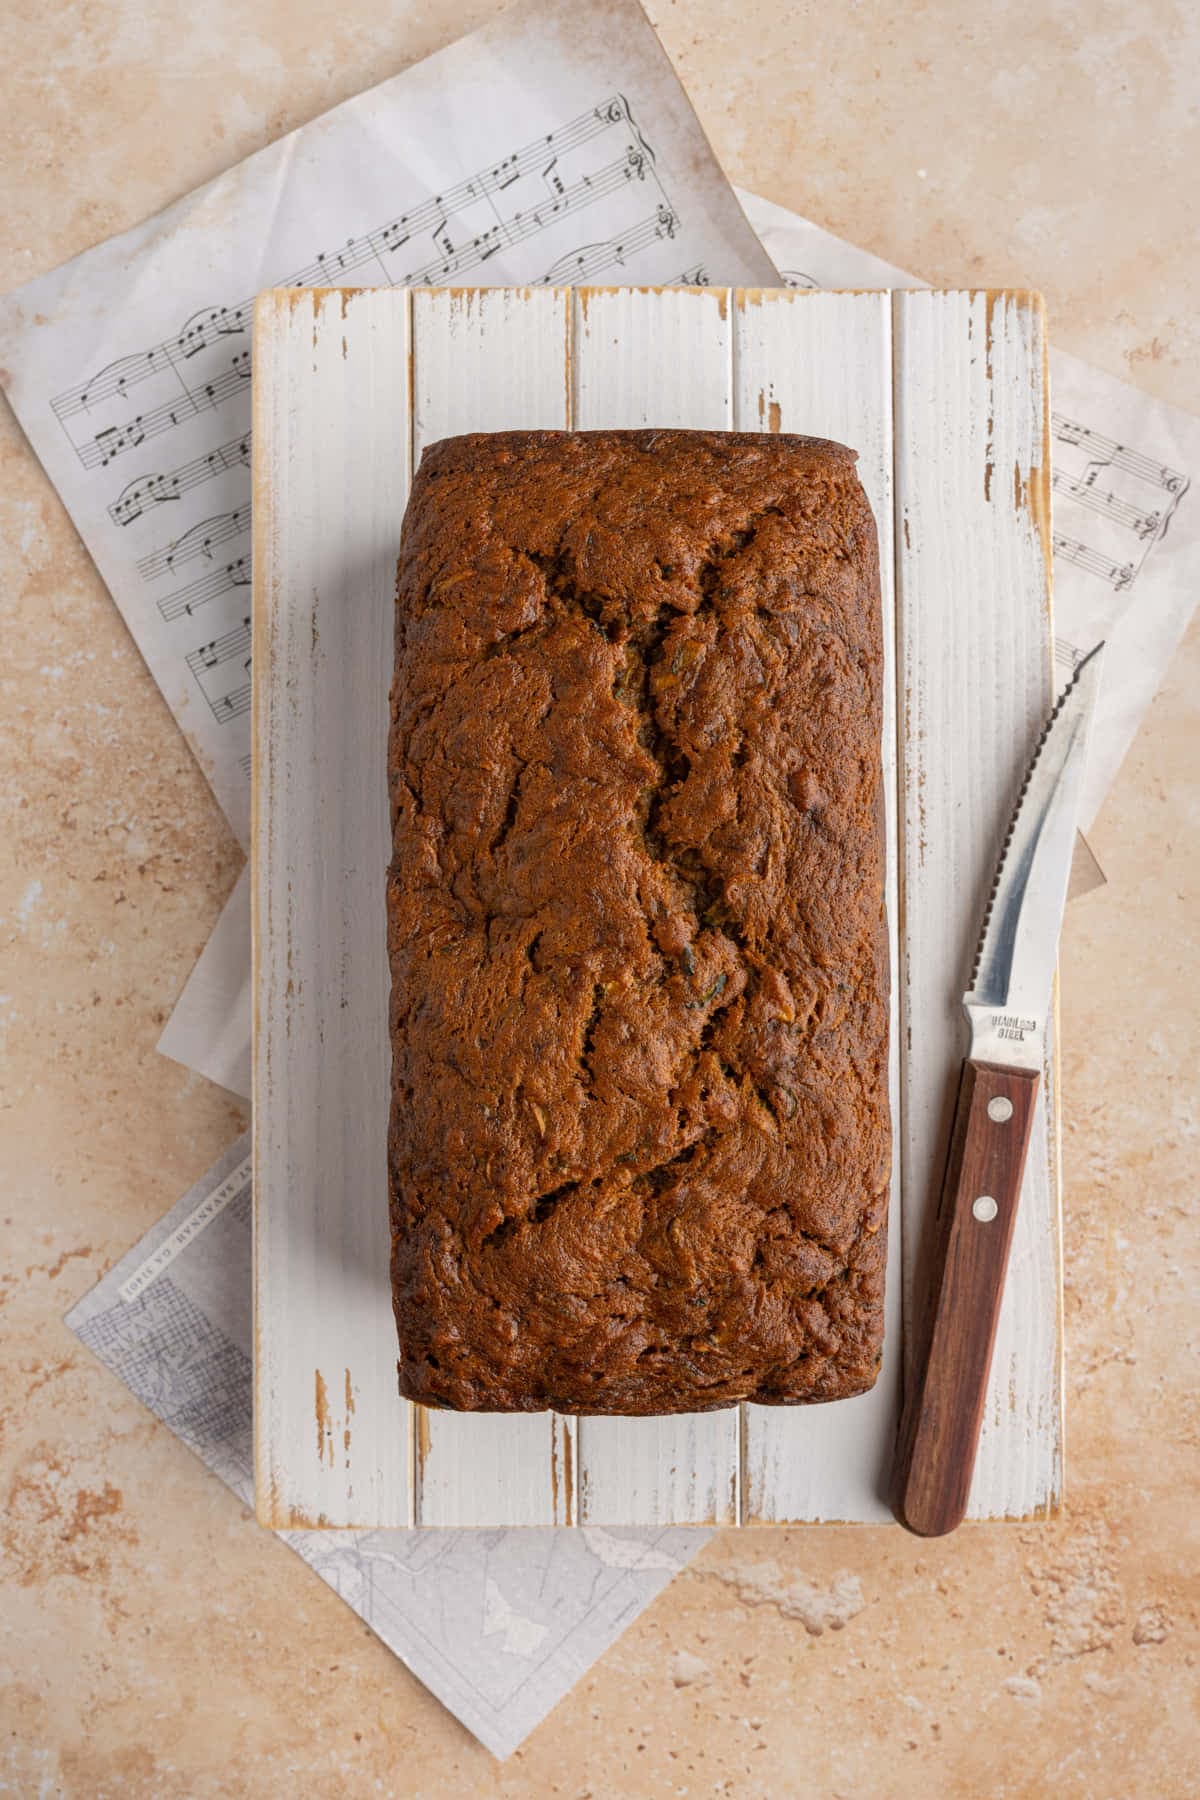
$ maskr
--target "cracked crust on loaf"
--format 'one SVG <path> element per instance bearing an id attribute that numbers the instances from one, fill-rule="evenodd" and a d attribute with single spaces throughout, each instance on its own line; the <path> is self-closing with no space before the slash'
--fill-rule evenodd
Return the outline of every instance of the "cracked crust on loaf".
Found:
<path id="1" fill-rule="evenodd" d="M 883 668 L 876 529 L 849 449 L 804 437 L 666 431 L 477 433 L 426 448 L 411 491 L 400 559 L 389 765 L 394 846 L 387 891 L 393 1085 L 389 1156 L 393 1288 L 403 1394 L 427 1405 L 473 1410 L 646 1414 L 845 1398 L 873 1385 L 881 1354 L 890 1129 L 887 1083 L 888 981 L 880 740 Z"/>

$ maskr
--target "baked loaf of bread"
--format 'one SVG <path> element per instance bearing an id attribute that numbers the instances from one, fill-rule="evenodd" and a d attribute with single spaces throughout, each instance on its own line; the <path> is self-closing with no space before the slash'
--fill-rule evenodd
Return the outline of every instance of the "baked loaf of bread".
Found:
<path id="1" fill-rule="evenodd" d="M 389 765 L 394 841 L 387 896 L 394 1082 L 389 1147 L 393 1284 L 403 1394 L 428 1405 L 471 1410 L 646 1414 L 841 1398 L 870 1388 L 880 1362 L 890 1146 L 881 753 L 882 648 L 876 531 L 850 449 L 802 437 L 673 431 L 479 433 L 425 449 L 407 509 L 400 562 Z"/>

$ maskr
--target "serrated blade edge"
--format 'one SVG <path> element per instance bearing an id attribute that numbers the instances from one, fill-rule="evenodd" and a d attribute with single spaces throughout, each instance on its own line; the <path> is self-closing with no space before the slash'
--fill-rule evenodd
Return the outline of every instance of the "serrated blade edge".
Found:
<path id="1" fill-rule="evenodd" d="M 978 1008 L 1015 1010 L 1043 1022 L 1048 1002 L 1069 876 L 1090 725 L 1099 689 L 1102 642 L 1080 661 L 1048 719 L 1032 755 L 1003 844 L 983 920 L 970 983 L 964 1002 L 973 1016 Z"/>

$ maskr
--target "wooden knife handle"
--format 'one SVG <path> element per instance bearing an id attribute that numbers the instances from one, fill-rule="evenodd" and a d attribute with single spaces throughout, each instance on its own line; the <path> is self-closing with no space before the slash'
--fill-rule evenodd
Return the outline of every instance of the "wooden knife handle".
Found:
<path id="1" fill-rule="evenodd" d="M 1038 1074 L 967 1061 L 963 1066 L 927 1281 L 927 1299 L 917 1343 L 913 1379 L 906 1392 L 897 1443 L 896 1508 L 905 1525 L 922 1536 L 938 1536 L 953 1530 L 964 1517 L 977 1449 L 982 1413 L 1039 1078 Z"/>

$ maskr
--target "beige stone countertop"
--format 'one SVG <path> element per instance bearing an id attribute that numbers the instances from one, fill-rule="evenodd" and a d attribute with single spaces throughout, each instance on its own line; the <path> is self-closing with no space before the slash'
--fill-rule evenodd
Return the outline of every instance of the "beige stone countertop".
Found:
<path id="1" fill-rule="evenodd" d="M 1071 905 L 1062 957 L 1068 1435 L 1067 1506 L 1049 1526 L 976 1526 L 929 1544 L 892 1529 L 830 1528 L 719 1535 L 505 1765 L 497 1765 L 335 1597 L 74 1341 L 61 1315 L 202 1174 L 246 1122 L 230 1098 L 155 1053 L 157 1035 L 236 875 L 241 856 L 73 529 L 8 411 L 0 407 L 0 809 L 0 1219 L 0 1795 L 81 1797 L 593 1796 L 1186 1796 L 1198 1793 L 1196 1267 L 1200 978 L 1200 624 L 1193 628 L 1091 835 L 1109 884 Z M 1181 0 L 941 0 L 937 3 L 652 0 L 650 11 L 730 174 L 739 182 L 942 284 L 1021 283 L 1044 289 L 1057 343 L 1199 412 L 1200 9 Z M 156 209 L 276 136 L 485 20 L 489 0 L 58 0 L 6 0 L 0 61 L 0 289 L 9 289 Z M 846 1574 L 861 1584 L 862 1606 L 839 1630 L 812 1637 L 786 1596 L 789 1582 L 828 1588 Z"/>

